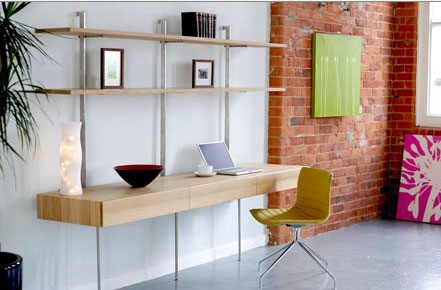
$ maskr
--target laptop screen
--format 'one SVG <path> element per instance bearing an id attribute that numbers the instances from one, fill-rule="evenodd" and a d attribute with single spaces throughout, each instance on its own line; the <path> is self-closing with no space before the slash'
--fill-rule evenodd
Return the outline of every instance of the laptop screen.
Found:
<path id="1" fill-rule="evenodd" d="M 229 168 L 234 168 L 235 166 L 233 161 L 224 142 L 215 142 L 217 143 L 198 144 L 199 147 L 204 159 L 205 159 L 207 165 L 212 165 L 214 170 L 224 169 Z"/>

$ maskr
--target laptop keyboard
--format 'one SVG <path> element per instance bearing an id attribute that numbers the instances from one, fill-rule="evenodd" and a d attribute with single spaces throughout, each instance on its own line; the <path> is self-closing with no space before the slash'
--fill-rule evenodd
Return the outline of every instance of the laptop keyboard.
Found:
<path id="1" fill-rule="evenodd" d="M 227 172 L 237 172 L 250 171 L 254 169 L 248 168 L 234 168 L 232 169 L 228 169 L 220 170 L 222 173 L 222 171 Z"/>

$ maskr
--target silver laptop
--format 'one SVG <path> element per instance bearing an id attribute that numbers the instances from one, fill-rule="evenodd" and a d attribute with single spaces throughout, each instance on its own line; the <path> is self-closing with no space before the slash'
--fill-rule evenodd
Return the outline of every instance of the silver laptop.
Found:
<path id="1" fill-rule="evenodd" d="M 218 141 L 220 142 L 200 143 L 198 144 L 198 148 L 204 161 L 206 165 L 212 165 L 215 172 L 219 174 L 230 175 L 240 175 L 261 172 L 263 171 L 263 169 L 251 168 L 240 168 L 236 167 L 234 162 L 226 145 L 224 141 Z"/>

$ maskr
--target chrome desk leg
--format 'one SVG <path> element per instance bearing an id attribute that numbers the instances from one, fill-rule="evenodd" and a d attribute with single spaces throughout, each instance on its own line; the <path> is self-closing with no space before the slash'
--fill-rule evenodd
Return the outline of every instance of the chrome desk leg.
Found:
<path id="1" fill-rule="evenodd" d="M 328 263 L 326 259 L 325 259 L 315 251 L 305 244 L 303 242 L 299 241 L 299 244 L 301 244 L 309 250 L 309 252 L 310 252 L 324 263 L 325 263 L 326 266 L 328 266 Z"/>
<path id="2" fill-rule="evenodd" d="M 264 257 L 264 258 L 259 261 L 258 266 L 258 270 L 260 273 L 261 263 L 263 262 L 271 257 L 284 250 L 285 249 L 290 246 L 290 243 L 288 243 L 277 250 Z"/>
<path id="3" fill-rule="evenodd" d="M 101 290 L 101 270 L 100 251 L 100 228 L 98 227 L 96 227 L 96 241 L 97 259 L 97 289 L 100 290 Z"/>
<path id="4" fill-rule="evenodd" d="M 333 280 L 334 282 L 334 289 L 336 289 L 336 279 L 334 275 L 325 267 L 315 255 L 311 253 L 307 247 L 305 247 L 303 243 L 299 243 L 300 247 L 305 250 L 322 269 L 326 271 Z"/>
<path id="5" fill-rule="evenodd" d="M 175 280 L 178 280 L 178 213 L 175 213 Z"/>
<path id="6" fill-rule="evenodd" d="M 289 252 L 296 243 L 296 241 L 294 241 L 289 244 L 289 245 L 284 251 L 269 267 L 260 275 L 259 282 L 259 288 L 262 288 L 262 281 L 265 275 L 274 268 L 275 265 Z"/>
<path id="7" fill-rule="evenodd" d="M 241 201 L 242 200 L 238 199 L 238 261 L 241 261 Z"/>

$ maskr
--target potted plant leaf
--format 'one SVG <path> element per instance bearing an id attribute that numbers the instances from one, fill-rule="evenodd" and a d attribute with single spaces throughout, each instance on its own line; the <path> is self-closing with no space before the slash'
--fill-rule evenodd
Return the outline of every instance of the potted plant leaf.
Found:
<path id="1" fill-rule="evenodd" d="M 14 15 L 29 5 L 29 2 L 2 2 L 0 13 L 0 140 L 1 144 L 0 151 L 0 170 L 3 174 L 5 162 L 11 161 L 14 155 L 23 161 L 22 150 L 34 148 L 37 140 L 37 125 L 31 110 L 30 104 L 35 100 L 39 103 L 39 97 L 47 95 L 41 92 L 42 87 L 34 83 L 31 74 L 31 60 L 34 53 L 41 54 L 45 57 L 50 58 L 43 48 L 42 42 L 34 35 L 32 27 L 12 19 Z M 22 258 L 16 254 L 4 252 L 0 252 L 0 290 L 22 289 Z M 19 148 L 12 143 L 8 135 L 8 123 L 10 130 L 15 127 L 20 144 Z"/>

